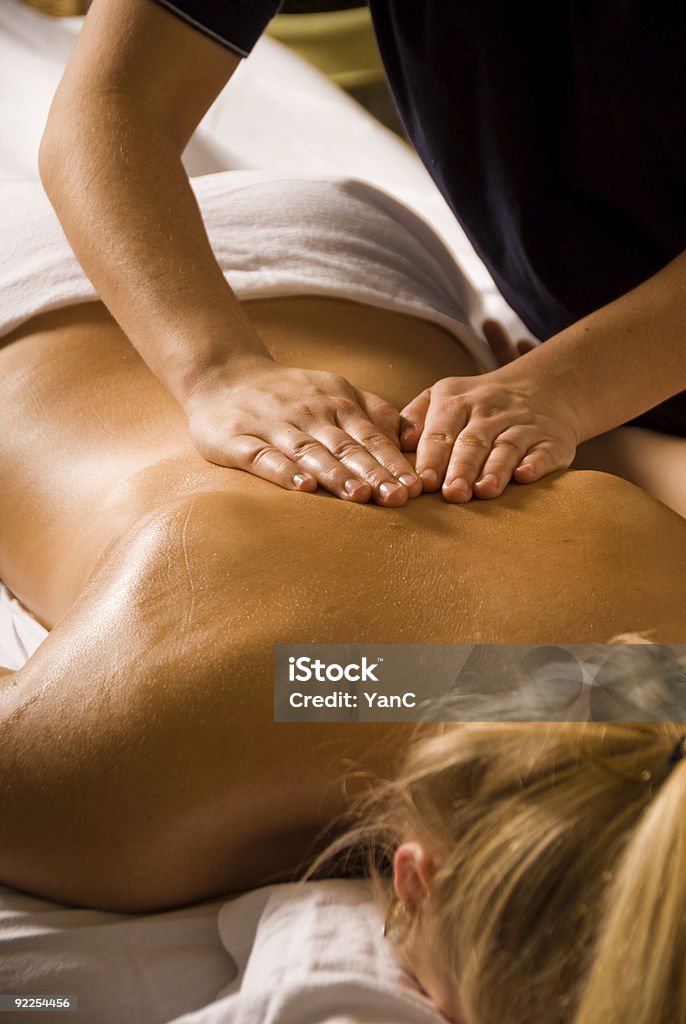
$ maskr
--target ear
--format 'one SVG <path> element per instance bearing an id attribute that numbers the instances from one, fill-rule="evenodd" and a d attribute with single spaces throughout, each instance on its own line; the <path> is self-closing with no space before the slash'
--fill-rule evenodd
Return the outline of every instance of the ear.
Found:
<path id="1" fill-rule="evenodd" d="M 394 888 L 397 896 L 409 910 L 417 909 L 430 894 L 431 890 L 431 882 L 436 870 L 436 865 L 419 842 L 405 842 L 400 845 L 395 852 L 393 865 L 394 869 Z"/>

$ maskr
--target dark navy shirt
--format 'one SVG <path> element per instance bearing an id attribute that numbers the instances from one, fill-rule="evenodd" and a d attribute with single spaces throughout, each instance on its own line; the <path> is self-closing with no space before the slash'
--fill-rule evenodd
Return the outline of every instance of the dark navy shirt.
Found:
<path id="1" fill-rule="evenodd" d="M 369 0 L 378 43 L 395 101 L 410 139 L 504 295 L 535 335 L 544 340 L 653 275 L 686 248 L 686 4 L 681 0 L 524 0 Z M 247 54 L 280 4 L 268 0 L 156 0 L 239 54 Z"/>

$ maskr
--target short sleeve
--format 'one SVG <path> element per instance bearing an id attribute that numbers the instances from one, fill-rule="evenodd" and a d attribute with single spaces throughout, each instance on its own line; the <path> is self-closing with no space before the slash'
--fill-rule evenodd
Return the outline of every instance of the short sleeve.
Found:
<path id="1" fill-rule="evenodd" d="M 282 0 L 154 0 L 194 28 L 243 57 L 247 56 L 271 19 L 277 12 L 281 5 Z"/>

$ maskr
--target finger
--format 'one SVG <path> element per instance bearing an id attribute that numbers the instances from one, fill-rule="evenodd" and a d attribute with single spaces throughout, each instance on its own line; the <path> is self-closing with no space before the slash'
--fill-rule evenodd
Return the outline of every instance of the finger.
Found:
<path id="1" fill-rule="evenodd" d="M 395 441 L 390 440 L 386 434 L 379 431 L 375 424 L 354 413 L 348 416 L 337 416 L 341 430 L 347 435 L 355 439 L 386 472 L 380 475 L 373 462 L 364 459 L 364 465 L 371 475 L 366 472 L 364 478 L 375 488 L 388 481 L 397 481 L 407 488 L 409 497 L 417 497 L 422 491 L 422 483 L 412 465 L 399 449 Z"/>
<path id="2" fill-rule="evenodd" d="M 452 396 L 450 400 L 444 400 L 439 407 L 430 406 L 426 419 L 425 426 L 417 447 L 416 470 L 422 479 L 424 490 L 431 492 L 437 490 L 443 482 L 458 435 L 465 425 L 469 414 L 468 407 L 461 396 Z"/>
<path id="3" fill-rule="evenodd" d="M 359 426 L 374 454 L 353 434 L 339 427 L 322 424 L 312 428 L 312 435 L 324 445 L 330 454 L 358 478 L 365 481 L 372 489 L 374 500 L 380 504 L 396 507 L 407 502 L 409 495 L 408 488 L 386 468 L 377 456 L 398 460 L 407 461 L 388 438 L 367 421 L 363 420 Z M 413 486 L 421 486 L 413 472 L 411 466 L 407 465 L 407 475 L 400 466 L 400 475 L 406 475 L 411 481 Z M 355 430 L 354 422 L 351 430 Z"/>
<path id="4" fill-rule="evenodd" d="M 516 346 L 517 350 L 521 356 L 537 347 L 537 345 L 528 338 L 524 338 L 517 341 Z"/>
<path id="5" fill-rule="evenodd" d="M 426 416 L 430 406 L 431 396 L 430 389 L 426 389 L 417 396 L 401 410 L 399 422 L 399 435 L 401 448 L 406 451 L 411 451 L 416 449 L 425 424 Z"/>
<path id="6" fill-rule="evenodd" d="M 453 447 L 446 472 L 442 490 L 445 499 L 452 502 L 465 502 L 471 498 L 473 487 L 491 451 L 497 434 L 493 428 L 488 429 L 485 421 L 471 421 L 458 436 Z"/>
<path id="7" fill-rule="evenodd" d="M 559 448 L 553 441 L 544 441 L 532 447 L 516 468 L 514 472 L 514 479 L 519 483 L 530 483 L 538 480 L 552 472 L 570 466 L 573 456 L 568 460 L 560 456 Z"/>
<path id="8" fill-rule="evenodd" d="M 341 499 L 365 503 L 372 498 L 372 490 L 369 484 L 360 478 L 331 454 L 325 445 L 312 435 L 292 426 L 286 426 L 272 438 L 274 447 L 286 454 L 297 466 L 299 472 L 312 475 L 320 486 Z"/>
<path id="9" fill-rule="evenodd" d="M 289 458 L 280 450 L 265 442 L 265 440 L 251 435 L 237 435 L 232 437 L 230 443 L 220 455 L 218 451 L 212 461 L 230 468 L 242 469 L 260 478 L 275 484 L 285 489 L 313 492 L 317 489 L 317 479 Z"/>
<path id="10" fill-rule="evenodd" d="M 480 498 L 493 498 L 499 496 L 513 477 L 514 470 L 521 462 L 540 434 L 531 428 L 521 427 L 514 427 L 506 430 L 495 438 L 491 452 L 487 458 L 477 479 L 474 484 L 473 493 Z"/>
<path id="11" fill-rule="evenodd" d="M 398 448 L 400 447 L 399 434 L 400 415 L 397 409 L 390 403 L 375 394 L 359 389 L 355 389 L 359 404 L 371 422 L 375 424 Z"/>
<path id="12" fill-rule="evenodd" d="M 482 331 L 498 362 L 501 366 L 509 363 L 516 359 L 518 354 L 512 341 L 508 333 L 499 321 L 488 319 L 482 325 Z"/>

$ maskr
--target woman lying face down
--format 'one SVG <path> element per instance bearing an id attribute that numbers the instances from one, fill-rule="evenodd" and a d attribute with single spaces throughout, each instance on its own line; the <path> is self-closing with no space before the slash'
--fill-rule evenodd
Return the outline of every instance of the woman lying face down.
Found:
<path id="1" fill-rule="evenodd" d="M 686 948 L 686 827 L 683 813 L 686 777 L 679 727 L 672 724 L 472 724 L 445 726 L 442 734 L 416 742 L 396 777 L 366 797 L 357 826 L 335 846 L 339 850 L 348 842 L 366 850 L 380 900 L 387 911 L 385 931 L 402 961 L 447 1018 L 457 1024 L 681 1024 L 686 1018 L 683 971 Z M 392 864 L 392 880 L 382 878 L 378 866 Z"/>
<path id="2" fill-rule="evenodd" d="M 27 325 L 0 352 L 1 520 L 0 577 L 52 631 L 22 670 L 0 684 L 0 881 L 63 901 L 126 910 L 162 908 L 241 889 L 294 870 L 315 834 L 344 807 L 332 784 L 340 758 L 363 758 L 373 769 L 386 754 L 377 751 L 383 737 L 402 751 L 404 727 L 273 723 L 273 643 L 586 643 L 631 630 L 654 628 L 656 641 L 679 644 L 686 634 L 681 583 L 686 565 L 685 522 L 634 486 L 603 474 L 566 473 L 531 487 L 510 487 L 499 500 L 456 507 L 429 493 L 396 510 L 343 502 L 327 496 L 289 493 L 243 473 L 209 465 L 191 449 L 182 413 L 165 394 L 111 318 L 95 304 L 55 312 Z M 275 349 L 301 361 L 340 366 L 361 385 L 376 388 L 395 366 L 388 397 L 412 389 L 434 365 L 454 365 L 461 354 L 445 331 L 412 318 L 330 299 L 288 298 L 248 306 Z"/>
<path id="3" fill-rule="evenodd" d="M 530 487 L 510 487 L 495 502 L 450 503 L 427 493 L 398 508 L 339 501 L 330 496 L 289 493 L 249 474 L 209 464 L 192 448 L 183 411 L 159 384 L 104 308 L 95 302 L 40 314 L 8 335 L 0 352 L 0 577 L 52 632 L 25 666 L 0 682 L 0 882 L 63 902 L 134 912 L 176 906 L 294 876 L 322 829 L 349 806 L 340 782 L 346 758 L 374 772 L 404 757 L 408 726 L 273 722 L 273 645 L 277 643 L 585 643 L 632 629 L 653 629 L 656 641 L 679 644 L 686 634 L 681 582 L 686 568 L 685 521 L 631 484 L 599 473 L 565 472 Z M 558 916 L 544 912 L 548 900 L 572 907 L 572 895 L 556 894 L 544 855 L 560 869 L 586 850 L 583 825 L 612 818 L 612 786 L 594 818 L 573 786 L 559 801 L 543 784 L 514 800 L 523 773 L 514 758 L 503 759 L 508 734 L 493 726 L 464 729 L 465 743 L 489 737 L 479 748 L 462 747 L 466 774 L 435 771 L 417 810 L 396 819 L 397 884 L 410 923 L 402 947 L 425 987 L 449 1014 L 460 1004 L 469 1024 L 529 1024 L 524 1003 L 529 988 L 547 1023 L 549 997 L 569 994 L 568 975 L 540 957 L 557 948 Z M 406 313 L 326 295 L 251 299 L 244 310 L 281 362 L 340 374 L 398 407 L 441 375 L 474 373 L 473 359 L 442 326 Z M 459 817 L 442 801 L 445 823 L 433 822 L 432 801 L 448 776 L 456 783 Z M 476 978 L 489 952 L 500 973 L 479 989 Z M 491 906 L 501 879 L 511 879 L 510 894 Z M 570 815 L 567 825 L 545 823 L 561 806 Z M 524 900 L 515 883 L 520 878 L 538 893 Z M 527 847 L 542 828 L 549 847 Z M 470 833 L 470 806 L 484 821 Z M 591 885 L 569 868 L 569 885 Z M 659 778 L 657 749 L 648 770 Z M 595 780 L 586 760 L 577 770 Z"/>

